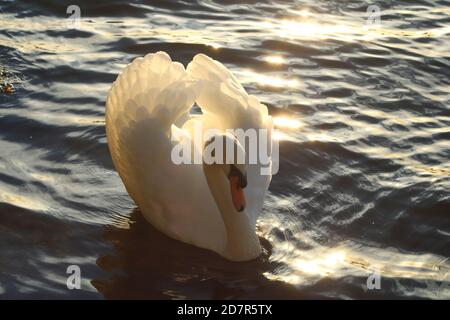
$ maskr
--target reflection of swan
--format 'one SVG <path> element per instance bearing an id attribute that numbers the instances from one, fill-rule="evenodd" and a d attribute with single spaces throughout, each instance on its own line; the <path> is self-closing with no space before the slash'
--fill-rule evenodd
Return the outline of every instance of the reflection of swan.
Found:
<path id="1" fill-rule="evenodd" d="M 106 125 L 109 148 L 116 168 L 133 200 L 138 204 L 146 219 L 162 232 L 181 241 L 214 251 L 231 260 L 241 261 L 253 259 L 260 254 L 261 248 L 254 228 L 271 176 L 260 174 L 260 165 L 241 165 L 236 163 L 227 165 L 186 164 L 176 165 L 171 161 L 171 152 L 174 145 L 182 141 L 192 142 L 194 129 L 200 123 L 203 129 L 217 129 L 221 132 L 213 136 L 211 141 L 223 139 L 234 144 L 241 153 L 247 152 L 235 137 L 225 133 L 225 129 L 250 128 L 272 130 L 272 120 L 265 107 L 254 96 L 249 96 L 231 73 L 221 64 L 203 55 L 197 55 L 185 70 L 181 64 L 172 61 L 167 54 L 160 52 L 133 61 L 115 81 L 108 96 L 106 107 Z M 202 109 L 203 115 L 189 119 L 189 110 L 195 100 Z M 203 145 L 193 153 L 203 154 Z"/>
<path id="2" fill-rule="evenodd" d="M 279 267 L 277 263 L 273 263 L 268 260 L 271 250 L 270 244 L 261 237 L 261 243 L 265 251 L 258 259 L 238 264 L 219 258 L 210 251 L 199 249 L 171 239 L 156 230 L 146 222 L 140 211 L 136 209 L 126 215 L 130 218 L 122 225 L 109 225 L 105 227 L 104 238 L 113 246 L 113 251 L 97 258 L 97 264 L 103 272 L 91 282 L 106 299 L 241 299 L 299 299 L 308 297 L 292 285 L 280 281 L 268 280 L 264 274 L 272 272 Z"/>

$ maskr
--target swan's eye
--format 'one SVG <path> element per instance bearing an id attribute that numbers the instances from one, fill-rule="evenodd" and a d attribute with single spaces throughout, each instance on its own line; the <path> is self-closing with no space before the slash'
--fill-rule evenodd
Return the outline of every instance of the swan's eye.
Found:
<path id="1" fill-rule="evenodd" d="M 230 165 L 230 172 L 228 176 L 230 183 L 230 188 L 232 200 L 234 207 L 238 212 L 242 212 L 245 208 L 246 204 L 245 194 L 244 193 L 243 188 L 245 188 L 247 184 L 247 179 L 245 175 L 234 165 Z"/>
<path id="2" fill-rule="evenodd" d="M 230 165 L 230 171 L 228 176 L 230 180 L 232 177 L 236 177 L 238 180 L 238 186 L 241 188 L 245 188 L 247 185 L 247 179 L 246 175 L 241 172 L 235 165 Z"/>
<path id="3" fill-rule="evenodd" d="M 230 176 L 230 189 L 232 201 L 234 207 L 238 212 L 242 212 L 245 208 L 246 204 L 245 195 L 243 189 L 239 186 L 239 182 L 237 177 L 236 176 L 232 176 L 231 178 Z"/>

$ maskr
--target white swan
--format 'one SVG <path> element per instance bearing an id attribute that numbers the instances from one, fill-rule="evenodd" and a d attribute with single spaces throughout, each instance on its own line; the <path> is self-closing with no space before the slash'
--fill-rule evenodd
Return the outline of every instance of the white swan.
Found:
<path id="1" fill-rule="evenodd" d="M 220 63 L 202 54 L 196 56 L 186 69 L 179 62 L 173 62 L 165 52 L 159 52 L 136 59 L 123 70 L 111 87 L 106 101 L 106 129 L 109 148 L 115 166 L 129 194 L 139 207 L 145 218 L 160 231 L 173 238 L 199 247 L 211 250 L 230 260 L 243 261 L 254 259 L 260 255 L 261 249 L 255 226 L 271 177 L 260 173 L 260 164 L 247 165 L 191 164 L 175 165 L 171 159 L 173 145 L 183 139 L 192 140 L 194 124 L 202 123 L 204 129 L 213 128 L 219 129 L 221 133 L 212 138 L 232 140 L 241 152 L 246 152 L 234 137 L 224 133 L 226 129 L 243 128 L 264 128 L 272 132 L 273 124 L 265 106 L 246 92 L 234 76 Z M 189 111 L 195 101 L 202 109 L 202 115 L 190 116 Z M 193 151 L 203 154 L 203 146 Z M 247 186 L 242 190 L 245 176 L 247 176 Z"/>

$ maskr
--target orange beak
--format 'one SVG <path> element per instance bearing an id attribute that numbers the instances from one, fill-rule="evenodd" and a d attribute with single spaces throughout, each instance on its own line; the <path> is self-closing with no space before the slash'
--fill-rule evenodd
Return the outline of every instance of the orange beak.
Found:
<path id="1" fill-rule="evenodd" d="M 240 212 L 244 210 L 246 205 L 244 192 L 243 188 L 241 188 L 240 184 L 239 177 L 235 176 L 230 176 L 229 178 L 230 182 L 230 185 L 232 200 L 234 206 L 237 211 Z"/>

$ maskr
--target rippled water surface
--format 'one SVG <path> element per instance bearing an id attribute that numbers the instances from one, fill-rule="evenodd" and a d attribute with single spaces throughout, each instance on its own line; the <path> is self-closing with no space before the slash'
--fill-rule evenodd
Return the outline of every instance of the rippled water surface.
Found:
<path id="1" fill-rule="evenodd" d="M 5 69 L 0 82 L 13 84 L 15 91 L 9 95 L 0 93 L 0 297 L 11 298 L 450 298 L 450 29 L 450 2 L 441 0 L 380 1 L 381 24 L 370 24 L 366 12 L 372 1 L 252 1 L 77 1 L 81 11 L 80 29 L 71 29 L 66 9 L 73 1 L 0 1 L 0 63 Z M 257 229 L 266 252 L 259 260 L 241 264 L 224 261 L 216 255 L 167 238 L 147 224 L 127 194 L 113 166 L 107 147 L 104 123 L 104 103 L 110 85 L 122 68 L 134 58 L 159 50 L 167 51 L 173 58 L 185 64 L 201 51 L 230 67 L 247 90 L 267 104 L 280 132 L 280 172 L 274 176 Z M 82 290 L 66 289 L 66 268 L 73 263 L 81 266 Z M 373 273 L 381 275 L 381 290 L 368 290 L 365 280 Z"/>

